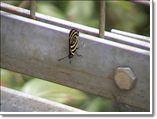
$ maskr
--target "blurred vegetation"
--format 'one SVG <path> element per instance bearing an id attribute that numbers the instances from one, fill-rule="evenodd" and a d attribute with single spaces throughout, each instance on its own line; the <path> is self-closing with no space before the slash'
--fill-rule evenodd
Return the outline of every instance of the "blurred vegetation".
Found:
<path id="1" fill-rule="evenodd" d="M 105 24 L 106 26 L 106 30 L 109 31 L 112 29 L 117 29 L 138 34 L 149 36 L 150 32 L 150 10 L 149 6 L 141 4 L 134 3 L 129 1 L 130 0 L 106 0 L 106 7 L 105 11 L 106 15 L 106 20 Z M 81 1 L 63 0 L 37 0 L 37 12 L 41 13 L 55 17 L 61 18 L 67 20 L 78 23 L 93 27 L 98 28 L 99 14 L 99 5 L 98 0 Z M 29 3 L 25 4 L 21 6 L 21 0 L 11 0 L 13 1 L 7 0 L 1 0 L 3 1 L 14 5 L 23 7 L 29 9 Z"/>
<path id="2" fill-rule="evenodd" d="M 13 72 L 7 70 L 1 69 L 1 85 L 4 86 L 15 89 L 37 96 L 52 100 L 69 105 L 88 111 L 112 111 L 112 101 L 101 97 L 83 92 L 70 88 L 57 84 L 42 80 L 32 77 Z M 143 35 L 149 36 L 150 32 L 149 33 L 150 27 L 150 20 L 149 22 L 150 15 L 149 6 L 138 4 L 133 3 L 128 1 L 124 1 L 120 0 L 121 1 L 106 0 L 106 30 L 109 31 L 112 29 L 117 29 L 121 30 L 135 33 Z M 61 18 L 66 20 L 82 24 L 93 27 L 98 28 L 99 6 L 98 1 L 75 1 L 67 0 L 45 1 L 37 0 L 37 12 L 41 13 L 55 17 Z M 11 0 L 1 0 L 4 2 L 14 5 L 23 7 L 29 9 L 29 5 L 28 3 L 21 5 L 22 1 L 18 0 L 18 1 L 14 0 L 10 1 Z"/>

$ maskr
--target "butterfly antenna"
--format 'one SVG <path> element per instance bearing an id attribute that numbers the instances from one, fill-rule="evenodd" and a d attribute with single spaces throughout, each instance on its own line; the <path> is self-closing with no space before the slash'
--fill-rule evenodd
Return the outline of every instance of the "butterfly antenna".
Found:
<path id="1" fill-rule="evenodd" d="M 60 61 L 68 57 L 69 56 L 66 56 L 64 57 L 57 60 Z"/>

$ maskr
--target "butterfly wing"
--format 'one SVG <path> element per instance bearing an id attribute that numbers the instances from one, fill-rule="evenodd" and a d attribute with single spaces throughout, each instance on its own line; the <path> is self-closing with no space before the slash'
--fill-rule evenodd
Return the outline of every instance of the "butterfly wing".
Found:
<path id="1" fill-rule="evenodd" d="M 72 29 L 69 34 L 69 55 L 72 55 L 73 56 L 78 46 L 79 38 L 79 33 L 76 29 Z"/>

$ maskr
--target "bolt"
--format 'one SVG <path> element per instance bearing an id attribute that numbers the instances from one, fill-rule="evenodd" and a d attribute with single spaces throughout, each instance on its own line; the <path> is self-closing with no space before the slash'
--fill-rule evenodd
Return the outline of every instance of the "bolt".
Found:
<path id="1" fill-rule="evenodd" d="M 115 72 L 115 76 L 114 79 L 118 87 L 123 90 L 128 90 L 132 88 L 136 80 L 136 79 L 135 75 L 131 69 L 132 68 L 126 67 L 118 67 Z"/>

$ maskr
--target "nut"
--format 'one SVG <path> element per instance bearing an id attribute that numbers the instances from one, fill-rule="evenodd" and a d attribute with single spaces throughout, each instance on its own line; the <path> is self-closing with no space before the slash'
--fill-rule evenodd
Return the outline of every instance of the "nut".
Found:
<path id="1" fill-rule="evenodd" d="M 118 67 L 115 72 L 115 75 L 114 79 L 118 87 L 123 90 L 128 90 L 132 88 L 134 83 L 135 83 L 136 79 L 135 75 L 131 69 L 132 68 L 126 67 Z"/>

